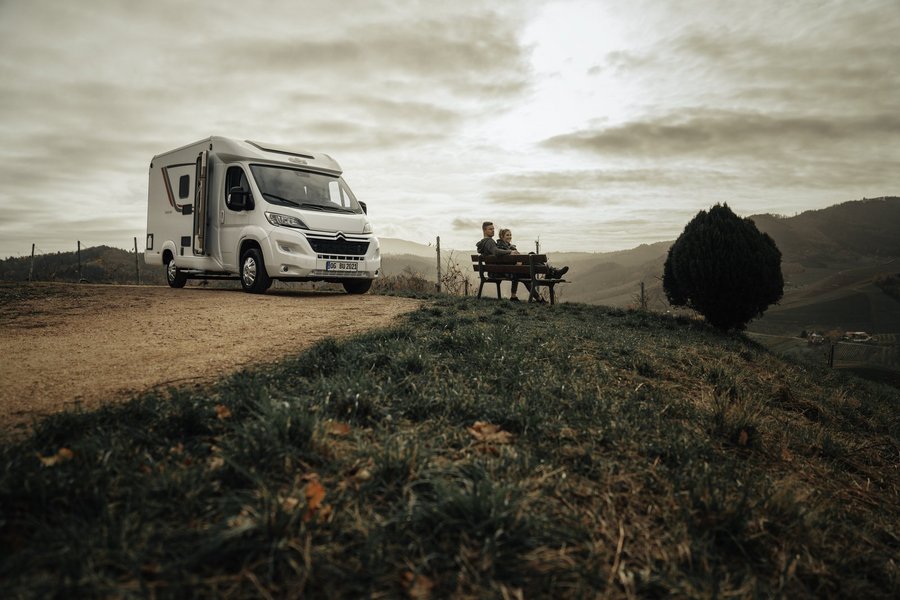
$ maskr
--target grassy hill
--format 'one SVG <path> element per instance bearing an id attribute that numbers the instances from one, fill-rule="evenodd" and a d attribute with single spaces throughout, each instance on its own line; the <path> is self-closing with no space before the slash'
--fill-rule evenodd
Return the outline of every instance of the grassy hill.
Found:
<path id="1" fill-rule="evenodd" d="M 211 386 L 168 390 L 95 412 L 56 415 L 38 424 L 30 438 L 0 446 L 0 582 L 5 597 L 165 596 L 270 597 L 680 597 L 895 598 L 900 592 L 899 390 L 785 362 L 742 336 L 724 335 L 694 321 L 573 303 L 552 307 L 439 296 L 391 328 L 340 341 L 331 340 L 264 368 L 245 371 Z"/>
<path id="2" fill-rule="evenodd" d="M 91 283 L 107 283 L 130 284 L 137 283 L 139 270 L 141 284 L 165 284 L 165 275 L 162 267 L 155 267 L 145 264 L 143 252 L 138 254 L 137 267 L 134 253 L 122 249 L 105 246 L 98 246 L 81 249 L 81 278 Z M 27 281 L 30 272 L 34 281 L 79 282 L 79 260 L 77 251 L 35 255 L 33 265 L 30 257 L 10 257 L 0 261 L 0 281 Z"/>

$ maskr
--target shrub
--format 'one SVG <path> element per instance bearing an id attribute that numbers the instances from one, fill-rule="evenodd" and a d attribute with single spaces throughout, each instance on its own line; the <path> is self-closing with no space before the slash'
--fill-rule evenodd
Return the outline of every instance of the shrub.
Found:
<path id="1" fill-rule="evenodd" d="M 781 271 L 781 254 L 774 242 L 767 234 L 759 232 L 752 220 L 737 217 L 727 205 L 717 204 L 708 211 L 700 211 L 670 248 L 664 267 L 663 287 L 670 303 L 676 306 L 686 306 L 700 312 L 712 326 L 722 329 L 743 329 L 750 320 L 761 315 L 772 304 L 783 296 L 783 277 Z"/>

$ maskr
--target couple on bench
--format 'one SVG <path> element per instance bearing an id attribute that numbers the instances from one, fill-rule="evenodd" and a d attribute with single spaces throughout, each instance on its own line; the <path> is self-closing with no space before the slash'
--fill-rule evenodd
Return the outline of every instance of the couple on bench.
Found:
<path id="1" fill-rule="evenodd" d="M 476 243 L 476 249 L 481 256 L 497 256 L 516 255 L 520 254 L 516 248 L 511 242 L 512 236 L 510 229 L 500 229 L 499 238 L 495 243 L 493 238 L 495 230 L 492 222 L 487 221 L 482 224 L 483 238 Z M 569 269 L 568 265 L 558 269 L 545 264 L 547 271 L 546 278 L 551 279 L 561 279 Z M 511 301 L 518 301 L 517 292 L 519 282 L 517 276 L 511 276 Z M 530 293 L 532 288 L 530 281 L 521 281 Z"/>

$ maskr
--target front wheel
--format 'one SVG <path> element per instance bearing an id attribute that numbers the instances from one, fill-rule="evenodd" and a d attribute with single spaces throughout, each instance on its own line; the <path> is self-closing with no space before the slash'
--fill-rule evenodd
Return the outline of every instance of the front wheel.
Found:
<path id="1" fill-rule="evenodd" d="M 364 294 L 371 288 L 373 279 L 363 279 L 361 280 L 351 280 L 342 282 L 345 291 L 350 294 Z"/>
<path id="2" fill-rule="evenodd" d="M 181 270 L 176 267 L 174 258 L 170 258 L 166 264 L 166 279 L 169 286 L 173 288 L 183 288 L 187 281 L 187 277 Z"/>
<path id="3" fill-rule="evenodd" d="M 250 248 L 242 255 L 241 264 L 241 281 L 242 287 L 246 292 L 259 294 L 264 293 L 271 286 L 271 280 L 266 271 L 261 251 L 256 248 Z"/>

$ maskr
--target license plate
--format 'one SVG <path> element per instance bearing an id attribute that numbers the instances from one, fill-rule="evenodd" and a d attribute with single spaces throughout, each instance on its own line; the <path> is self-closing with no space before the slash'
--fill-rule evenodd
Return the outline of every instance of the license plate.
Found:
<path id="1" fill-rule="evenodd" d="M 354 272 L 358 271 L 358 263 L 354 262 L 332 261 L 326 261 L 326 271 L 333 271 Z"/>

